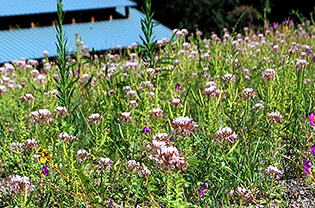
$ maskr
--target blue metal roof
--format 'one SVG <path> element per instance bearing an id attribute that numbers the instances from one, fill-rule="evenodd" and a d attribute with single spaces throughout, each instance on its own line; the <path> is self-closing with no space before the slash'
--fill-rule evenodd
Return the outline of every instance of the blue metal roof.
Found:
<path id="1" fill-rule="evenodd" d="M 28 15 L 32 14 L 53 13 L 57 12 L 57 0 L 1 0 L 0 7 L 1 8 L 0 17 L 11 16 Z M 76 1 L 70 0 L 63 0 L 63 9 L 65 12 L 69 11 L 73 11 L 88 10 L 95 9 L 114 8 L 124 6 L 136 6 L 137 4 L 130 0 L 74 0 Z"/>
<path id="2" fill-rule="evenodd" d="M 97 51 L 112 49 L 116 48 L 117 45 L 121 45 L 125 48 L 135 42 L 141 43 L 139 36 L 142 34 L 140 21 L 143 16 L 143 14 L 134 8 L 130 8 L 130 18 L 96 22 L 69 24 L 71 25 L 64 25 L 63 28 L 68 38 L 68 50 L 73 52 L 76 48 L 75 41 L 75 34 L 77 31 L 82 38 L 83 42 L 92 49 L 93 48 Z M 42 52 L 46 49 L 50 54 L 50 56 L 56 56 L 56 48 L 55 44 L 56 40 L 56 31 L 54 26 L 47 26 L 45 27 L 0 31 L 0 63 L 8 62 L 23 57 L 27 59 L 39 59 L 43 57 Z M 161 24 L 155 28 L 155 34 L 157 39 L 159 40 L 165 37 L 170 38 L 172 34 L 172 30 Z M 118 12 L 122 12 L 122 10 L 117 9 Z"/>

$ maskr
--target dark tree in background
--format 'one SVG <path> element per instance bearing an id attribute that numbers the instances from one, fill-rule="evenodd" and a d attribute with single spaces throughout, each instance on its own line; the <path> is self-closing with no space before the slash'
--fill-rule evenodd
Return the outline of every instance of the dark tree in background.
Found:
<path id="1" fill-rule="evenodd" d="M 246 26 L 256 29 L 263 26 L 264 22 L 264 16 L 270 22 L 281 22 L 288 18 L 297 20 L 296 15 L 290 15 L 291 9 L 298 10 L 298 12 L 302 14 L 309 19 L 310 15 L 310 12 L 314 11 L 315 1 L 313 0 L 301 0 L 297 1 L 289 0 L 284 5 L 283 1 L 277 0 L 152 0 L 152 8 L 155 13 L 154 18 L 172 29 L 179 28 L 185 28 L 194 33 L 197 28 L 202 31 L 207 37 L 214 31 L 219 34 L 224 27 L 230 29 L 235 26 L 235 25 L 242 13 L 251 8 L 244 16 L 240 22 L 239 21 L 238 30 L 240 30 Z M 142 6 L 143 0 L 135 0 L 138 4 L 139 10 Z"/>

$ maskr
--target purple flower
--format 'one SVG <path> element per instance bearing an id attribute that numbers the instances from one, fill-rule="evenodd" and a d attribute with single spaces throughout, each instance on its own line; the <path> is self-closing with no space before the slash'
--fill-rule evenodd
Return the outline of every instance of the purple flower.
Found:
<path id="1" fill-rule="evenodd" d="M 289 21 L 287 19 L 284 23 L 285 25 L 289 23 Z"/>
<path id="2" fill-rule="evenodd" d="M 112 208 L 113 206 L 113 202 L 112 198 L 110 198 L 110 202 L 109 203 Z"/>
<path id="3" fill-rule="evenodd" d="M 299 39 L 301 35 L 299 32 L 298 35 Z"/>
<path id="4" fill-rule="evenodd" d="M 75 75 L 78 76 L 79 75 L 79 71 L 75 71 Z"/>
<path id="5" fill-rule="evenodd" d="M 45 176 L 49 176 L 49 174 L 50 170 L 48 169 L 47 165 L 44 164 L 43 167 L 43 172 Z"/>
<path id="6" fill-rule="evenodd" d="M 305 160 L 303 164 L 304 168 L 304 171 L 307 176 L 309 174 L 309 170 L 311 166 L 310 162 L 312 161 L 309 160 Z"/>
<path id="7" fill-rule="evenodd" d="M 204 183 L 201 187 L 200 192 L 201 196 L 205 196 L 204 191 L 206 187 L 206 185 Z"/>
<path id="8" fill-rule="evenodd" d="M 314 155 L 315 153 L 315 143 L 312 147 L 312 149 L 311 154 Z"/>
<path id="9" fill-rule="evenodd" d="M 142 131 L 142 133 L 145 133 L 146 134 L 150 132 L 150 128 L 147 126 L 145 126 Z"/>
<path id="10" fill-rule="evenodd" d="M 266 30 L 270 29 L 269 28 L 269 23 L 266 23 Z"/>
<path id="11" fill-rule="evenodd" d="M 273 26 L 276 31 L 278 24 L 274 22 L 273 25 Z"/>
<path id="12" fill-rule="evenodd" d="M 314 112 L 313 110 L 309 116 L 309 121 L 313 127 L 314 125 L 315 127 L 314 118 Z"/>
<path id="13" fill-rule="evenodd" d="M 314 56 L 311 61 L 314 62 L 315 60 L 315 56 Z"/>
<path id="14" fill-rule="evenodd" d="M 309 33 L 309 37 L 312 37 L 312 33 Z"/>
<path id="15" fill-rule="evenodd" d="M 175 87 L 175 91 L 179 91 L 181 87 L 181 86 L 178 82 Z"/>
<path id="16" fill-rule="evenodd" d="M 293 24 L 293 20 L 289 20 L 289 24 Z"/>
<path id="17" fill-rule="evenodd" d="M 306 49 L 307 55 L 308 56 L 309 56 L 313 53 L 312 50 Z"/>

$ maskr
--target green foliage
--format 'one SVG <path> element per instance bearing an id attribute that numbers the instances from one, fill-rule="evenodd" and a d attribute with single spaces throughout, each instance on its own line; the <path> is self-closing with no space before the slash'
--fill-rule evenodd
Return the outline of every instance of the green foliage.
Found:
<path id="1" fill-rule="evenodd" d="M 141 50 L 140 54 L 142 55 L 142 59 L 150 64 L 150 67 L 155 67 L 155 62 L 156 52 L 155 54 L 156 46 L 156 41 L 157 43 L 156 37 L 154 34 L 154 28 L 160 24 L 158 22 L 154 22 L 153 18 L 154 12 L 151 12 L 151 0 L 145 0 L 144 7 L 142 10 L 145 15 L 145 16 L 141 21 L 141 27 L 143 34 L 144 35 L 139 37 L 142 41 Z"/>
<path id="2" fill-rule="evenodd" d="M 147 18 L 153 17 L 150 9 L 143 21 L 145 47 L 115 54 L 108 52 L 99 57 L 93 51 L 84 53 L 80 47 L 68 58 L 66 47 L 67 40 L 62 28 L 62 0 L 58 4 L 57 42 L 58 58 L 46 72 L 45 81 L 40 82 L 39 77 L 17 65 L 5 65 L 3 71 L 17 86 L 8 85 L 4 79 L 0 95 L 0 137 L 0 166 L 2 183 L 7 184 L 0 191 L 0 205 L 7 207 L 110 207 L 110 201 L 116 207 L 233 207 L 249 207 L 253 202 L 265 206 L 289 206 L 290 201 L 280 190 L 285 189 L 279 181 L 290 174 L 298 180 L 303 178 L 303 160 L 312 159 L 311 150 L 314 129 L 307 118 L 314 107 L 314 90 L 315 68 L 312 53 L 302 55 L 306 47 L 313 51 L 314 39 L 308 36 L 300 36 L 293 24 L 279 24 L 277 29 L 270 28 L 259 36 L 252 30 L 246 31 L 245 35 L 226 32 L 224 37 L 208 39 L 196 34 L 171 39 L 159 48 L 154 45 L 153 25 Z M 28 177 L 30 183 L 19 189 L 10 181 L 15 176 Z M 310 25 L 302 28 L 301 34 L 315 33 L 314 28 Z M 63 114 L 57 109 L 61 106 L 68 106 L 71 115 Z M 158 61 L 152 62 L 153 70 L 143 63 L 153 56 Z M 314 182 L 314 166 L 308 178 L 309 183 Z M 48 175 L 43 173 L 44 163 L 50 171 Z M 149 132 L 144 131 L 145 125 L 150 128 Z M 140 54 L 145 54 L 144 59 L 140 58 Z M 59 95 L 54 91 L 57 86 Z M 67 62 L 74 63 L 67 67 Z"/>
<path id="3" fill-rule="evenodd" d="M 70 77 L 70 73 L 72 72 L 72 76 L 75 74 L 75 70 L 73 69 L 73 65 L 67 63 L 67 56 L 69 55 L 67 51 L 67 42 L 68 40 L 62 26 L 65 14 L 63 11 L 63 0 L 58 0 L 57 5 L 57 10 L 58 20 L 56 20 L 56 26 L 55 26 L 57 34 L 56 35 L 57 41 L 56 45 L 57 49 L 57 58 L 56 63 L 58 67 L 59 71 L 59 75 L 60 79 L 55 79 L 58 92 L 58 96 L 60 105 L 66 107 L 71 115 L 76 107 L 71 101 L 71 98 L 74 92 L 74 84 L 78 81 L 79 77 L 74 77 Z"/>

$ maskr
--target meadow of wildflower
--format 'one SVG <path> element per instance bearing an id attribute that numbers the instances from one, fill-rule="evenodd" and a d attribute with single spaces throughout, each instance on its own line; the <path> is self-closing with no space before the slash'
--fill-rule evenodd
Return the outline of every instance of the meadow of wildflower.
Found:
<path id="1" fill-rule="evenodd" d="M 37 60 L 22 59 L 4 64 L 0 69 L 1 76 L 0 97 L 0 164 L 1 176 L 0 207 L 234 207 L 254 207 L 259 205 L 267 207 L 288 207 L 291 203 L 279 181 L 291 178 L 304 181 L 309 186 L 315 183 L 313 163 L 315 148 L 314 144 L 315 58 L 314 48 L 315 38 L 314 21 L 296 22 L 288 21 L 270 24 L 266 22 L 262 31 L 252 31 L 245 27 L 241 34 L 224 30 L 222 35 L 212 34 L 211 39 L 203 38 L 201 30 L 191 35 L 184 29 L 176 29 L 172 39 L 153 41 L 153 33 L 147 32 L 154 27 L 149 10 L 141 24 L 145 31 L 142 44 L 134 44 L 128 48 L 97 54 L 83 50 L 79 44 L 76 51 L 71 53 L 66 50 L 66 35 L 62 29 L 62 5 L 58 4 L 59 21 L 56 25 L 58 41 L 58 56 L 55 61 L 44 59 L 41 67 Z"/>

